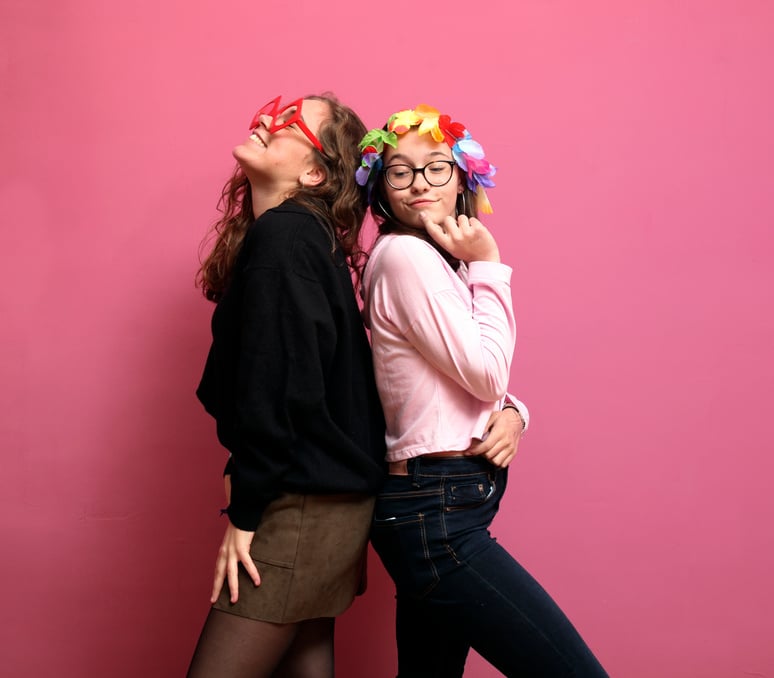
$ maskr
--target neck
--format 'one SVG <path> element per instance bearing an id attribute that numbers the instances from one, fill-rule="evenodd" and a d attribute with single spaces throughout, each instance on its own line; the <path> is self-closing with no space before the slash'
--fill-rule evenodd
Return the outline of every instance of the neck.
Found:
<path id="1" fill-rule="evenodd" d="M 253 215 L 256 219 L 266 211 L 279 205 L 292 195 L 289 190 L 281 190 L 274 187 L 270 187 L 260 184 L 257 185 L 252 182 L 250 182 Z"/>

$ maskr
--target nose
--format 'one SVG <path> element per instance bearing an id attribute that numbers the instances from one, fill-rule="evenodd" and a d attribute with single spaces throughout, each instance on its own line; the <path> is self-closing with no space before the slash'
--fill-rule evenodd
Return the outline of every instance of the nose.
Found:
<path id="1" fill-rule="evenodd" d="M 414 174 L 414 180 L 411 186 L 412 191 L 419 192 L 424 192 L 430 189 L 430 185 L 426 179 L 423 171 L 416 171 Z"/>

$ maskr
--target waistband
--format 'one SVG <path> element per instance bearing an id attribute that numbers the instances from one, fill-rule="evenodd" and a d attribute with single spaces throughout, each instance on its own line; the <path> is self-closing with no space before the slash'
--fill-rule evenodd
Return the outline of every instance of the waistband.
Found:
<path id="1" fill-rule="evenodd" d="M 447 452 L 442 452 L 426 454 L 416 457 L 393 462 L 388 462 L 388 473 L 391 475 L 407 475 L 414 470 L 414 467 L 419 464 L 423 465 L 438 462 L 457 459 L 462 460 L 479 461 L 484 461 L 488 466 L 489 462 L 484 459 L 479 460 L 475 455 L 466 455 L 462 452 L 456 451 L 451 451 Z"/>

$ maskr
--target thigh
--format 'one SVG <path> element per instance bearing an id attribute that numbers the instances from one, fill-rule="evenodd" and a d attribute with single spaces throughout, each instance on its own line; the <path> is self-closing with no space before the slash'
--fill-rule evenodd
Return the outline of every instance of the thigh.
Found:
<path id="1" fill-rule="evenodd" d="M 506 676 L 552 677 L 569 676 L 606 676 L 605 672 L 568 618 L 538 582 L 500 545 L 491 538 L 487 547 L 478 549 L 453 576 L 448 578 L 433 592 L 433 596 L 453 607 L 454 614 L 472 647 Z"/>
<path id="2" fill-rule="evenodd" d="M 286 651 L 280 664 L 272 674 L 272 678 L 334 678 L 334 625 L 335 621 L 332 617 L 302 621 L 297 624 L 298 628 L 292 643 Z"/>
<path id="3" fill-rule="evenodd" d="M 424 601 L 397 596 L 396 633 L 398 653 L 398 678 L 462 678 L 469 647 L 459 628 L 436 610 Z"/>
<path id="4" fill-rule="evenodd" d="M 232 678 L 270 678 L 288 649 L 292 644 L 297 632 L 297 624 L 275 624 L 234 615 L 217 609 L 211 608 L 198 642 L 187 674 L 188 678 L 216 678 L 220 676 L 228 676 Z"/>

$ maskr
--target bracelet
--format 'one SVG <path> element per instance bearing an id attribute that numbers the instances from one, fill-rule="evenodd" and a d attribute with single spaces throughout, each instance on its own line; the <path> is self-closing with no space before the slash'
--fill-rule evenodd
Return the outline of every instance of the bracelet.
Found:
<path id="1" fill-rule="evenodd" d="M 526 421 L 524 417 L 517 407 L 511 403 L 507 403 L 503 406 L 502 410 L 509 409 L 513 409 L 517 414 L 522 423 L 522 432 L 526 427 Z"/>

